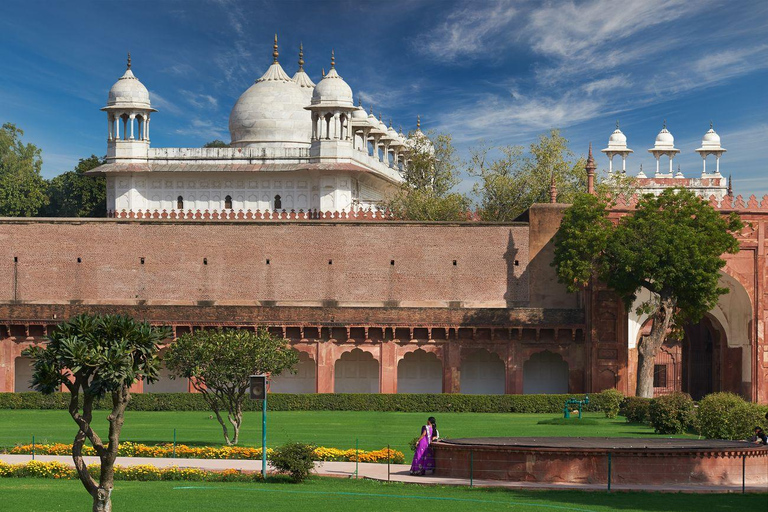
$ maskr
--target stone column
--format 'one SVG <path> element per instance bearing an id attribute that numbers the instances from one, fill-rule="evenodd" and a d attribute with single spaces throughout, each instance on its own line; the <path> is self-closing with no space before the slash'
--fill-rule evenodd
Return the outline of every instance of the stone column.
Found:
<path id="1" fill-rule="evenodd" d="M 129 116 L 129 120 L 128 121 L 130 124 L 130 133 L 129 140 L 134 140 L 134 127 L 135 113 L 131 113 Z"/>
<path id="2" fill-rule="evenodd" d="M 341 123 L 339 114 L 338 112 L 333 115 L 334 134 L 333 138 L 336 140 L 341 140 L 342 136 L 341 127 Z"/>
<path id="3" fill-rule="evenodd" d="M 443 393 L 460 393 L 460 377 L 461 355 L 461 347 L 458 340 L 454 339 L 447 342 L 444 346 L 443 377 Z"/>
<path id="4" fill-rule="evenodd" d="M 397 392 L 397 343 L 392 340 L 387 341 L 381 341 L 380 346 L 380 393 L 392 394 Z"/>
<path id="5" fill-rule="evenodd" d="M 334 373 L 335 359 L 333 351 L 334 347 L 333 343 L 317 341 L 316 374 L 317 383 L 316 388 L 317 393 L 334 393 Z"/>

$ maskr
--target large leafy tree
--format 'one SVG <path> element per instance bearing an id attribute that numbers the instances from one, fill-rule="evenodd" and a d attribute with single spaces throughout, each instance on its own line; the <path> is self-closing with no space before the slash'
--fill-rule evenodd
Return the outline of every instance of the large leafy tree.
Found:
<path id="1" fill-rule="evenodd" d="M 408 135 L 411 142 L 409 152 L 410 162 L 403 172 L 404 183 L 398 192 L 385 205 L 397 219 L 424 221 L 457 221 L 466 220 L 471 204 L 470 200 L 462 194 L 452 191 L 459 182 L 459 168 L 460 162 L 450 136 L 445 134 L 424 134 L 420 131 Z"/>
<path id="2" fill-rule="evenodd" d="M 552 129 L 549 133 L 540 135 L 536 141 L 530 144 L 528 150 L 521 146 L 508 146 L 494 147 L 485 144 L 470 150 L 469 174 L 479 177 L 479 182 L 474 186 L 474 191 L 480 198 L 480 214 L 484 221 L 512 221 L 536 202 L 549 202 L 550 186 L 553 174 L 557 185 L 559 202 L 571 202 L 578 193 L 586 189 L 586 181 L 585 160 L 575 156 L 568 146 L 568 140 L 563 137 L 557 129 Z"/>
<path id="3" fill-rule="evenodd" d="M 170 346 L 163 359 L 164 364 L 175 378 L 188 378 L 196 390 L 200 392 L 215 414 L 222 427 L 225 441 L 228 445 L 237 445 L 242 419 L 242 406 L 249 388 L 249 376 L 255 374 L 270 374 L 275 377 L 285 371 L 292 371 L 298 360 L 297 353 L 288 346 L 288 340 L 272 335 L 265 328 L 254 332 L 246 330 L 220 329 L 216 330 L 201 330 L 182 336 Z M 233 431 L 231 435 L 222 414 L 226 414 Z"/>
<path id="4" fill-rule="evenodd" d="M 31 143 L 23 144 L 22 137 L 24 132 L 13 124 L 7 123 L 0 128 L 0 216 L 23 216 L 28 217 L 36 215 L 40 209 L 48 203 L 46 192 L 46 183 L 40 174 L 42 165 L 41 150 Z"/>
<path id="5" fill-rule="evenodd" d="M 654 357 L 668 335 L 679 337 L 686 322 L 696 322 L 717 304 L 719 296 L 729 291 L 718 285 L 720 269 L 726 264 L 721 255 L 739 251 L 739 243 L 734 234 L 741 230 L 743 224 L 735 212 L 725 217 L 692 192 L 684 189 L 667 189 L 660 196 L 645 195 L 639 201 L 634 211 L 623 217 L 615 224 L 608 219 L 607 201 L 594 196 L 581 194 L 566 211 L 555 239 L 554 263 L 560 280 L 572 293 L 584 286 L 593 278 L 597 278 L 620 295 L 628 309 L 635 303 L 641 290 L 646 289 L 652 297 L 637 306 L 637 312 L 649 315 L 652 321 L 651 331 L 638 342 L 637 396 L 652 397 Z"/>
<path id="6" fill-rule="evenodd" d="M 71 393 L 69 411 L 78 428 L 72 448 L 74 464 L 81 482 L 93 498 L 93 512 L 110 512 L 115 460 L 126 408 L 131 397 L 129 387 L 140 379 L 150 382 L 156 380 L 159 366 L 157 356 L 159 343 L 171 334 L 167 329 L 154 327 L 126 316 L 114 315 L 94 316 L 82 315 L 73 318 L 57 327 L 49 336 L 46 346 L 34 346 L 24 352 L 33 359 L 34 371 L 32 380 L 33 388 L 47 394 L 58 391 L 63 386 Z M 93 428 L 92 423 L 94 406 L 97 400 L 105 395 L 111 398 L 112 407 L 108 416 L 109 428 L 106 442 Z M 98 482 L 89 474 L 81 452 L 87 439 L 100 458 L 100 472 Z"/>
<path id="7" fill-rule="evenodd" d="M 48 195 L 51 203 L 41 211 L 42 216 L 59 217 L 104 217 L 106 213 L 106 178 L 102 176 L 89 176 L 84 173 L 105 163 L 105 159 L 92 154 L 90 157 L 80 160 L 74 170 L 58 175 L 48 182 Z"/>

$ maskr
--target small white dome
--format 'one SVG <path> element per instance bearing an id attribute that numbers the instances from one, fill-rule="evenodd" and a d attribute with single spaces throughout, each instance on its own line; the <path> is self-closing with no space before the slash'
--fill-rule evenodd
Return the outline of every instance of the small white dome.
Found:
<path id="1" fill-rule="evenodd" d="M 615 131 L 611 135 L 608 142 L 609 146 L 626 146 L 627 141 L 626 137 L 621 130 L 617 127 Z"/>
<path id="2" fill-rule="evenodd" d="M 702 142 L 702 146 L 720 146 L 721 142 L 720 136 L 716 133 L 711 126 L 710 128 L 703 137 Z"/>
<path id="3" fill-rule="evenodd" d="M 657 136 L 655 140 L 656 146 L 674 146 L 674 138 L 672 134 L 664 127 Z"/>
<path id="4" fill-rule="evenodd" d="M 149 93 L 146 87 L 135 76 L 131 70 L 130 54 L 129 53 L 127 69 L 124 74 L 111 88 L 108 95 L 107 107 L 143 108 L 147 110 L 151 108 Z"/>
<path id="5" fill-rule="evenodd" d="M 338 106 L 347 107 L 354 107 L 353 94 L 350 87 L 337 72 L 335 68 L 335 62 L 332 53 L 332 60 L 331 69 L 321 81 L 315 86 L 311 101 L 311 105 L 316 106 L 325 106 L 334 107 Z"/>
<path id="6" fill-rule="evenodd" d="M 276 59 L 264 75 L 240 96 L 230 113 L 229 128 L 233 146 L 241 147 L 255 145 L 277 145 L 310 146 L 312 124 L 310 113 L 304 109 L 308 96 L 301 87 L 286 74 Z"/>
<path id="7" fill-rule="evenodd" d="M 368 117 L 365 111 L 362 107 L 363 106 L 359 106 L 354 110 L 351 115 L 351 119 L 355 121 L 366 121 Z"/>

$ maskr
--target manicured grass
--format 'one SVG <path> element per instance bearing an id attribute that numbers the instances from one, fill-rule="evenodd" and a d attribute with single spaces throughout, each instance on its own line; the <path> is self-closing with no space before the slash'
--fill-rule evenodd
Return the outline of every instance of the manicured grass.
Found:
<path id="1" fill-rule="evenodd" d="M 681 512 L 762 511 L 768 509 L 768 494 L 722 495 L 584 492 L 572 491 L 516 491 L 459 487 L 426 486 L 382 483 L 364 480 L 316 478 L 302 484 L 276 483 L 247 483 L 145 482 L 117 482 L 113 495 L 114 511 L 170 512 L 196 510 L 214 511 L 253 510 L 268 510 L 272 512 L 291 512 L 320 509 L 338 512 L 383 511 L 413 512 L 438 509 L 442 512 L 464 512 L 469 509 L 478 512 L 514 511 L 519 512 L 576 511 L 606 512 L 618 510 L 628 512 L 677 511 Z M 80 511 L 89 509 L 91 502 L 79 481 L 64 481 L 26 478 L 0 480 L 0 494 L 3 498 L 3 509 L 18 512 Z"/>
<path id="2" fill-rule="evenodd" d="M 393 448 L 406 451 L 410 440 L 417 436 L 428 415 L 423 413 L 333 411 L 268 412 L 268 446 L 276 446 L 289 440 L 313 443 L 323 446 L 341 448 L 354 448 L 357 439 L 360 449 L 380 449 L 389 443 Z M 598 412 L 584 415 L 597 424 L 539 425 L 538 421 L 557 418 L 555 414 L 442 413 L 436 415 L 439 432 L 443 438 L 521 436 L 546 437 L 651 437 L 656 435 L 649 426 L 627 423 L 623 418 L 607 419 Z M 223 441 L 221 426 L 205 412 L 156 412 L 128 411 L 120 440 L 154 444 L 172 442 L 175 427 L 178 442 L 191 445 L 221 445 Z M 29 443 L 34 435 L 37 443 L 54 442 L 71 443 L 77 428 L 66 410 L 0 410 L 0 448 Z M 257 412 L 245 413 L 240 444 L 261 446 L 261 414 Z M 95 429 L 106 437 L 107 411 L 95 411 L 94 416 Z"/>

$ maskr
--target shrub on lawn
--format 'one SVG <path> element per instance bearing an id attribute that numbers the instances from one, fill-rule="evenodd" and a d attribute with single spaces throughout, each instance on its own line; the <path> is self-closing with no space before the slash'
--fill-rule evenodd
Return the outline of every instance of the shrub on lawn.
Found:
<path id="1" fill-rule="evenodd" d="M 601 394 L 602 402 L 601 409 L 604 413 L 606 418 L 616 418 L 619 413 L 621 405 L 625 397 L 620 391 L 613 389 L 606 389 Z"/>
<path id="2" fill-rule="evenodd" d="M 314 468 L 313 456 L 315 449 L 313 445 L 297 442 L 290 442 L 274 449 L 270 457 L 270 461 L 272 465 L 279 473 L 288 474 L 294 482 L 300 482 L 308 478 Z"/>
<path id="3" fill-rule="evenodd" d="M 733 440 L 746 439 L 752 436 L 754 427 L 763 425 L 767 407 L 747 402 L 739 396 L 732 393 L 720 392 L 705 396 L 699 403 L 695 422 L 698 432 L 703 436 L 709 439 L 729 439 Z"/>
<path id="4" fill-rule="evenodd" d="M 693 426 L 694 416 L 694 403 L 691 397 L 686 393 L 675 392 L 667 395 L 663 395 L 653 399 L 650 404 L 649 409 L 649 416 L 650 422 L 656 432 L 660 434 L 677 434 L 684 433 Z"/>
<path id="5" fill-rule="evenodd" d="M 649 410 L 651 399 L 647 398 L 632 396 L 628 396 L 623 401 L 620 410 L 620 414 L 626 418 L 627 422 L 634 423 L 645 423 L 649 422 Z"/>
<path id="6" fill-rule="evenodd" d="M 584 399 L 584 394 L 536 395 L 476 395 L 442 394 L 290 394 L 270 393 L 269 398 L 269 409 L 273 411 L 289 411 L 322 410 L 422 412 L 439 413 L 443 412 L 536 413 L 561 413 L 565 400 L 569 398 Z M 142 411 L 209 411 L 209 407 L 198 393 L 133 393 L 127 410 Z M 67 409 L 69 405 L 69 393 L 58 393 L 48 395 L 32 392 L 18 393 L 0 393 L 0 409 Z M 611 398 L 604 393 L 589 394 L 590 404 L 584 407 L 585 411 L 602 411 Z M 243 405 L 245 411 L 261 411 L 261 402 L 246 399 Z M 111 409 L 111 403 L 104 398 L 95 404 L 95 409 Z"/>

